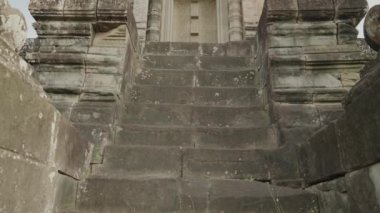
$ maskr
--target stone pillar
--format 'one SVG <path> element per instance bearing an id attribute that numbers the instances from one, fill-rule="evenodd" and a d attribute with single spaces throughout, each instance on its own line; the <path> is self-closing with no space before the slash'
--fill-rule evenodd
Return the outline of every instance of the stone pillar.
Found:
<path id="1" fill-rule="evenodd" d="M 230 41 L 238 41 L 243 40 L 243 32 L 242 13 L 242 4 L 241 0 L 228 0 L 229 18 L 229 33 Z"/>
<path id="2" fill-rule="evenodd" d="M 217 21 L 218 39 L 218 43 L 223 43 L 228 42 L 229 38 L 229 31 L 228 10 L 228 3 L 227 1 L 223 1 L 217 0 Z"/>
<path id="3" fill-rule="evenodd" d="M 172 33 L 173 29 L 173 20 L 174 4 L 174 0 L 164 0 L 162 3 L 162 14 L 161 39 L 159 40 L 164 41 L 172 41 L 173 37 Z"/>
<path id="4" fill-rule="evenodd" d="M 160 41 L 161 18 L 162 10 L 162 0 L 150 0 L 149 5 L 148 19 L 147 34 L 147 41 Z"/>
<path id="5" fill-rule="evenodd" d="M 147 28 L 149 4 L 149 0 L 136 0 L 133 5 L 134 15 L 135 16 L 138 33 L 139 41 L 142 43 L 146 42 Z"/>
<path id="6" fill-rule="evenodd" d="M 242 4 L 244 29 L 244 36 L 246 40 L 251 40 L 255 38 L 256 36 L 258 23 L 263 10 L 264 0 L 242 0 Z"/>

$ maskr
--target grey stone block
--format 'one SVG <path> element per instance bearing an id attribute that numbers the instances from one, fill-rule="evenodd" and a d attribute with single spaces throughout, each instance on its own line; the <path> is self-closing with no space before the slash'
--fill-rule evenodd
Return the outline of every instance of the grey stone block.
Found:
<path id="1" fill-rule="evenodd" d="M 51 138 L 54 138 L 54 127 L 57 123 L 58 112 L 56 112 L 52 106 L 48 104 L 46 99 L 41 98 L 39 93 L 36 88 L 26 83 L 19 77 L 17 73 L 13 72 L 6 68 L 0 65 L 1 72 L 4 73 L 0 77 L 0 99 L 4 100 L 0 107 L 0 120 L 5 121 L 0 124 L 0 147 L 20 154 L 26 156 L 36 159 L 41 162 L 47 162 L 50 155 L 55 153 L 49 153 L 49 149 L 53 146 Z"/>
<path id="2" fill-rule="evenodd" d="M 302 147 L 303 157 L 301 157 L 301 161 L 304 167 L 303 170 L 305 181 L 309 184 L 313 184 L 327 180 L 336 177 L 345 173 L 343 166 L 339 148 L 338 140 L 336 135 L 335 124 L 331 124 L 314 135 L 311 138 L 307 144 Z"/>
<path id="3" fill-rule="evenodd" d="M 86 18 L 92 20 L 96 20 L 96 15 L 97 5 L 98 1 L 94 0 L 86 0 L 78 2 L 79 1 L 71 0 L 65 0 L 64 11 L 64 17 L 67 18 L 72 18 L 81 17 L 82 20 Z"/>
<path id="4" fill-rule="evenodd" d="M 380 185 L 379 181 L 380 175 L 380 168 L 379 163 L 368 168 L 351 173 L 346 175 L 346 179 L 348 188 L 349 201 L 353 208 L 357 210 L 357 212 L 380 212 L 380 202 L 378 196 Z"/>
<path id="5" fill-rule="evenodd" d="M 105 147 L 103 164 L 94 173 L 103 175 L 106 174 L 112 175 L 116 174 L 125 175 L 138 175 L 155 176 L 160 175 L 174 177 L 180 177 L 181 174 L 182 152 L 179 148 L 155 147 L 130 147 L 114 145 Z"/>
<path id="6" fill-rule="evenodd" d="M 303 21 L 315 21 L 332 20 L 334 19 L 335 11 L 333 0 L 303 0 L 298 2 L 299 15 L 299 19 Z"/>
<path id="7" fill-rule="evenodd" d="M 278 119 L 279 125 L 283 128 L 295 127 L 320 126 L 320 119 L 318 111 L 314 104 L 292 104 L 280 103 L 282 104 L 277 104 L 274 106 L 276 111 L 276 116 Z"/>
<path id="8" fill-rule="evenodd" d="M 285 0 L 287 1 L 281 0 L 272 0 L 267 2 L 268 6 L 267 4 L 268 10 L 268 18 L 270 21 L 274 21 L 283 20 L 281 21 L 290 20 L 294 21 L 297 19 L 298 11 L 298 4 L 297 0 Z"/>
<path id="9" fill-rule="evenodd" d="M 38 0 L 32 0 L 29 5 L 29 9 L 33 15 L 33 16 L 38 17 L 46 17 L 63 16 L 63 12 L 64 4 L 65 0 L 59 0 L 46 2 L 42 2 Z"/>
<path id="10" fill-rule="evenodd" d="M 6 212 L 48 212 L 53 210 L 54 196 L 54 190 L 53 185 L 54 177 L 58 175 L 57 171 L 51 170 L 44 165 L 32 160 L 11 152 L 0 149 L 0 201 L 1 211 Z"/>
<path id="11" fill-rule="evenodd" d="M 89 163 L 91 159 L 92 151 L 92 146 L 89 141 L 84 140 L 81 136 L 80 132 L 76 129 L 74 127 L 71 123 L 64 119 L 60 119 L 57 123 L 57 133 L 54 146 L 55 150 L 53 150 L 55 155 L 54 160 L 56 168 L 61 172 L 67 175 L 76 179 L 81 180 L 85 178 L 88 172 L 86 167 Z"/>
<path id="12" fill-rule="evenodd" d="M 211 182 L 210 195 L 210 211 L 213 212 L 250 212 L 282 212 L 280 211 L 291 212 L 308 213 L 319 212 L 318 197 L 310 193 L 299 190 L 294 190 L 286 188 L 275 187 L 268 184 L 254 182 L 230 181 L 215 180 Z"/>
<path id="13" fill-rule="evenodd" d="M 178 181 L 175 179 L 167 179 L 159 178 L 153 179 L 149 178 L 139 179 L 118 179 L 96 178 L 90 178 L 85 183 L 80 186 L 80 192 L 78 200 L 78 210 L 81 211 L 118 213 L 139 212 L 167 212 L 178 211 L 180 208 L 180 194 L 178 188 Z"/>
<path id="14" fill-rule="evenodd" d="M 217 178 L 238 179 L 269 180 L 270 176 L 268 169 L 270 166 L 268 160 L 270 153 L 269 151 L 261 150 L 220 150 L 190 149 L 185 151 L 184 156 L 184 163 L 183 174 L 185 178 Z"/>
<path id="15" fill-rule="evenodd" d="M 161 87 L 136 85 L 130 91 L 130 102 L 135 103 L 158 104 L 190 104 L 201 105 L 232 106 L 261 106 L 262 104 L 261 99 L 256 88 L 215 87 L 169 87 L 159 86 Z"/>
<path id="16" fill-rule="evenodd" d="M 75 123 L 102 125 L 106 125 L 113 124 L 115 120 L 116 114 L 115 112 L 116 108 L 115 103 L 90 102 L 82 102 L 75 104 L 71 113 L 70 120 Z"/>
<path id="17" fill-rule="evenodd" d="M 83 88 L 83 86 L 85 79 L 85 73 L 83 72 L 37 72 L 39 73 L 35 73 L 36 79 L 42 84 L 43 88 L 47 91 L 54 91 L 58 92 L 61 91 L 65 91 L 68 93 L 75 93 L 77 94 L 81 92 Z"/>

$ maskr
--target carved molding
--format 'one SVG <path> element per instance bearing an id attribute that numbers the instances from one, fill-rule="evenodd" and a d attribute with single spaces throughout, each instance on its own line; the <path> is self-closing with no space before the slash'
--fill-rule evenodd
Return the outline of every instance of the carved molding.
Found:
<path id="1" fill-rule="evenodd" d="M 242 13 L 242 1 L 240 0 L 228 0 L 229 21 L 229 33 L 230 41 L 239 41 L 243 40 L 243 32 Z"/>
<path id="2" fill-rule="evenodd" d="M 160 41 L 161 22 L 162 6 L 162 0 L 150 0 L 149 5 L 148 19 L 147 34 L 147 40 L 150 41 Z"/>

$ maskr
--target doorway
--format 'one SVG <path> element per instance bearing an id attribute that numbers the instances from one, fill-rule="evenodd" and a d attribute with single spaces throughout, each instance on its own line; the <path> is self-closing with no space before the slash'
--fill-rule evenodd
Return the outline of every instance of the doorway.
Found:
<path id="1" fill-rule="evenodd" d="M 217 5 L 216 0 L 174 0 L 173 8 L 172 23 L 171 32 L 172 30 L 171 41 L 176 42 L 188 42 L 211 43 L 218 43 L 217 14 Z"/>

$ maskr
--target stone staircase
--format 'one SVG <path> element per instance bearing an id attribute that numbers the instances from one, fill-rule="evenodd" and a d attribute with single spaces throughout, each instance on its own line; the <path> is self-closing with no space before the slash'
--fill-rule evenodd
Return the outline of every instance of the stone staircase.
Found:
<path id="1" fill-rule="evenodd" d="M 271 119 L 263 101 L 256 71 L 252 63 L 252 46 L 248 41 L 223 45 L 183 43 L 150 43 L 146 48 L 141 69 L 134 80 L 135 84 L 129 92 L 128 99 L 120 123 L 115 144 L 105 147 L 103 164 L 94 166 L 91 176 L 80 186 L 77 201 L 77 212 L 88 212 L 120 213 L 129 212 L 290 212 L 294 213 L 319 212 L 318 198 L 313 194 L 300 190 L 272 186 L 268 183 L 273 177 L 281 178 L 291 167 L 292 159 L 286 160 L 281 157 L 281 148 L 278 144 L 276 129 L 271 125 Z"/>

